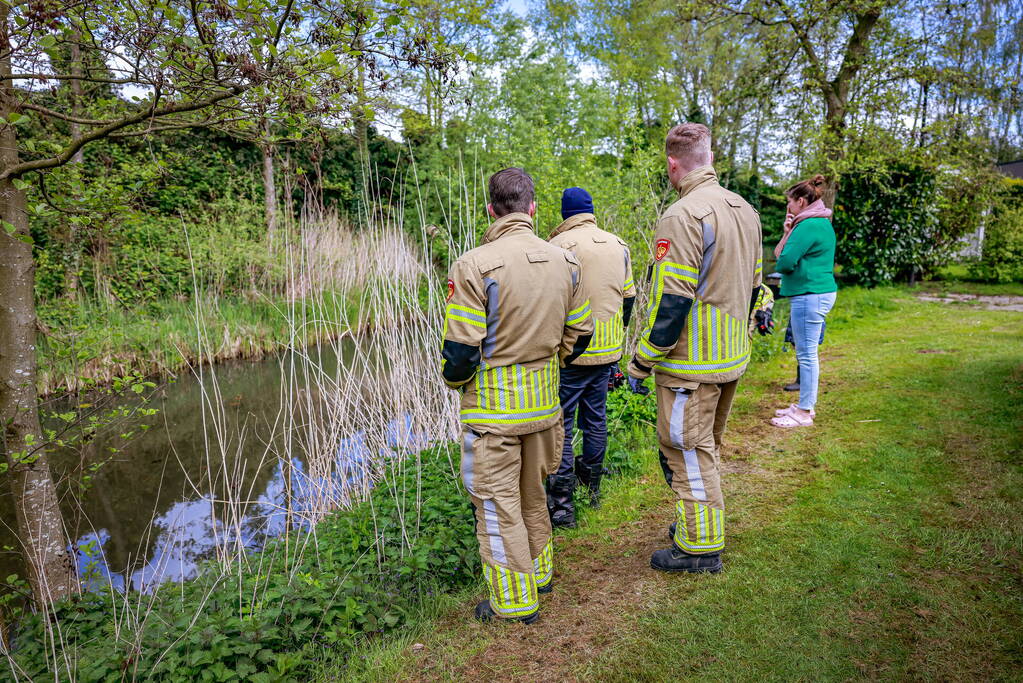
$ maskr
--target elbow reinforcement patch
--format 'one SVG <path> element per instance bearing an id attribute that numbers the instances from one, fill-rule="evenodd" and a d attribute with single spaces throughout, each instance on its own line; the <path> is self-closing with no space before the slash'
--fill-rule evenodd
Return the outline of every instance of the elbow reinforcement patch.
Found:
<path id="1" fill-rule="evenodd" d="M 622 318 L 624 327 L 628 327 L 631 317 L 636 297 L 629 297 L 624 299 L 623 300 L 623 311 Z"/>
<path id="2" fill-rule="evenodd" d="M 650 344 L 663 348 L 671 348 L 678 342 L 687 316 L 693 304 L 693 300 L 687 297 L 673 294 L 662 294 L 655 320 L 648 337 Z"/>
<path id="3" fill-rule="evenodd" d="M 473 376 L 481 360 L 480 350 L 478 346 L 472 346 L 458 342 L 445 340 L 443 344 L 442 355 L 444 360 L 443 371 L 443 378 L 450 382 L 465 382 Z"/>
<path id="4" fill-rule="evenodd" d="M 564 360 L 565 365 L 569 365 L 584 352 L 592 338 L 592 334 L 584 334 L 577 339 L 571 352 Z"/>

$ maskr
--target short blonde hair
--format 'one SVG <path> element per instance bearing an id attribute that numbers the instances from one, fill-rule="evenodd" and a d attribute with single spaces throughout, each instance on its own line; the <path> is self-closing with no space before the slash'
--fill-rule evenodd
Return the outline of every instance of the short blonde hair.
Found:
<path id="1" fill-rule="evenodd" d="M 668 133 L 666 139 L 666 155 L 675 159 L 689 166 L 705 165 L 711 163 L 711 134 L 707 126 L 697 123 L 685 123 L 674 126 Z"/>

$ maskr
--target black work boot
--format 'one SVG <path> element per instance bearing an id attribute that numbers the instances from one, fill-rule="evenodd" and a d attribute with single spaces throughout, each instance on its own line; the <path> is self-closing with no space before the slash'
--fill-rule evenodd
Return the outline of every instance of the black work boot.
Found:
<path id="1" fill-rule="evenodd" d="M 798 392 L 800 389 L 800 375 L 798 365 L 797 370 L 796 377 L 793 383 L 784 386 L 783 390 L 787 392 Z"/>
<path id="2" fill-rule="evenodd" d="M 683 552 L 676 547 L 657 551 L 652 554 L 650 564 L 652 568 L 660 571 L 671 572 L 706 573 L 719 573 L 723 567 L 719 552 L 700 555 L 691 555 Z"/>
<path id="3" fill-rule="evenodd" d="M 476 619 L 484 623 L 492 621 L 501 620 L 494 611 L 491 606 L 489 600 L 484 600 L 476 606 L 474 615 Z M 517 617 L 505 619 L 508 621 L 517 621 L 528 625 L 536 622 L 539 616 L 539 610 L 525 617 Z"/>
<path id="4" fill-rule="evenodd" d="M 669 526 L 668 531 L 668 535 L 669 539 L 673 542 L 677 526 L 677 522 L 672 522 Z"/>
<path id="5" fill-rule="evenodd" d="M 575 528 L 576 522 L 573 497 L 576 483 L 576 477 L 570 473 L 562 475 L 552 475 L 548 477 L 547 488 L 547 503 L 552 525 L 556 528 Z"/>
<path id="6" fill-rule="evenodd" d="M 545 586 L 538 586 L 537 589 L 538 594 L 549 594 L 553 592 L 553 579 Z"/>
<path id="7" fill-rule="evenodd" d="M 578 479 L 588 490 L 590 501 L 590 506 L 595 509 L 600 507 L 600 485 L 603 474 L 603 467 L 599 466 L 594 468 L 589 467 L 583 463 L 577 462 L 575 466 L 576 475 Z"/>

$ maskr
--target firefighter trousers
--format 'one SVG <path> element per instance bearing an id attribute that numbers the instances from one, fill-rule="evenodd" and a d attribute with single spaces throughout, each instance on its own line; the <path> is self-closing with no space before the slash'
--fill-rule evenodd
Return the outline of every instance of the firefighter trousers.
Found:
<path id="1" fill-rule="evenodd" d="M 688 383 L 685 387 L 673 388 L 657 385 L 659 458 L 666 481 L 678 498 L 675 509 L 676 523 L 674 542 L 680 550 L 693 555 L 719 552 L 724 546 L 724 504 L 721 489 L 719 462 L 720 445 L 738 381 L 719 384 Z"/>
<path id="2" fill-rule="evenodd" d="M 463 481 L 473 504 L 476 520 L 476 531 L 491 607 L 502 618 L 522 618 L 536 612 L 539 606 L 537 588 L 547 586 L 553 579 L 552 528 L 547 508 L 544 481 L 556 469 L 561 458 L 563 439 L 563 427 L 560 423 L 541 431 L 522 435 L 504 435 L 481 432 L 464 427 L 461 469 Z"/>

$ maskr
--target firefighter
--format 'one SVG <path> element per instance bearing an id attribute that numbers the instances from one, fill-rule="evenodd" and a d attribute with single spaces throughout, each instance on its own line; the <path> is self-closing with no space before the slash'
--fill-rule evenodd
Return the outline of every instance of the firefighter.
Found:
<path id="1" fill-rule="evenodd" d="M 680 195 L 659 219 L 654 237 L 651 303 L 644 330 L 628 368 L 632 387 L 654 372 L 657 396 L 659 456 L 665 479 L 676 495 L 675 521 L 670 528 L 673 547 L 653 553 L 651 567 L 670 572 L 716 572 L 722 569 L 720 553 L 724 546 L 724 508 L 719 469 L 719 449 L 737 384 L 749 360 L 751 343 L 748 322 L 755 307 L 762 304 L 762 234 L 758 213 L 738 195 L 720 187 L 713 165 L 709 130 L 701 124 L 689 123 L 674 127 L 666 136 L 667 176 Z"/>
<path id="2" fill-rule="evenodd" d="M 553 568 L 550 519 L 547 512 L 544 481 L 560 460 L 563 438 L 562 415 L 558 394 L 560 368 L 576 359 L 588 345 L 593 328 L 590 304 L 585 298 L 578 261 L 571 253 L 544 241 L 533 233 L 534 189 L 532 178 L 521 168 L 507 168 L 490 177 L 488 213 L 495 219 L 484 234 L 482 245 L 463 254 L 450 268 L 443 342 L 443 377 L 448 385 L 461 391 L 460 411 L 463 428 L 461 474 L 475 512 L 477 537 L 490 598 L 476 605 L 475 617 L 483 622 L 498 617 L 531 623 L 538 618 L 538 594 L 552 590 Z"/>
<path id="3" fill-rule="evenodd" d="M 575 527 L 573 495 L 577 480 L 587 488 L 593 505 L 599 505 L 599 491 L 607 442 L 606 403 L 613 368 L 621 357 L 625 328 L 629 323 L 635 296 L 629 248 L 618 237 L 597 227 L 592 198 L 586 190 L 574 186 L 563 191 L 561 213 L 563 221 L 551 234 L 549 242 L 572 252 L 579 261 L 583 276 L 583 289 L 590 303 L 594 322 L 594 332 L 590 344 L 583 353 L 562 371 L 560 381 L 560 399 L 564 415 L 564 445 L 560 465 L 548 481 L 548 507 L 554 527 Z M 582 457 L 575 459 L 573 447 L 573 423 L 577 420 L 583 435 Z"/>

